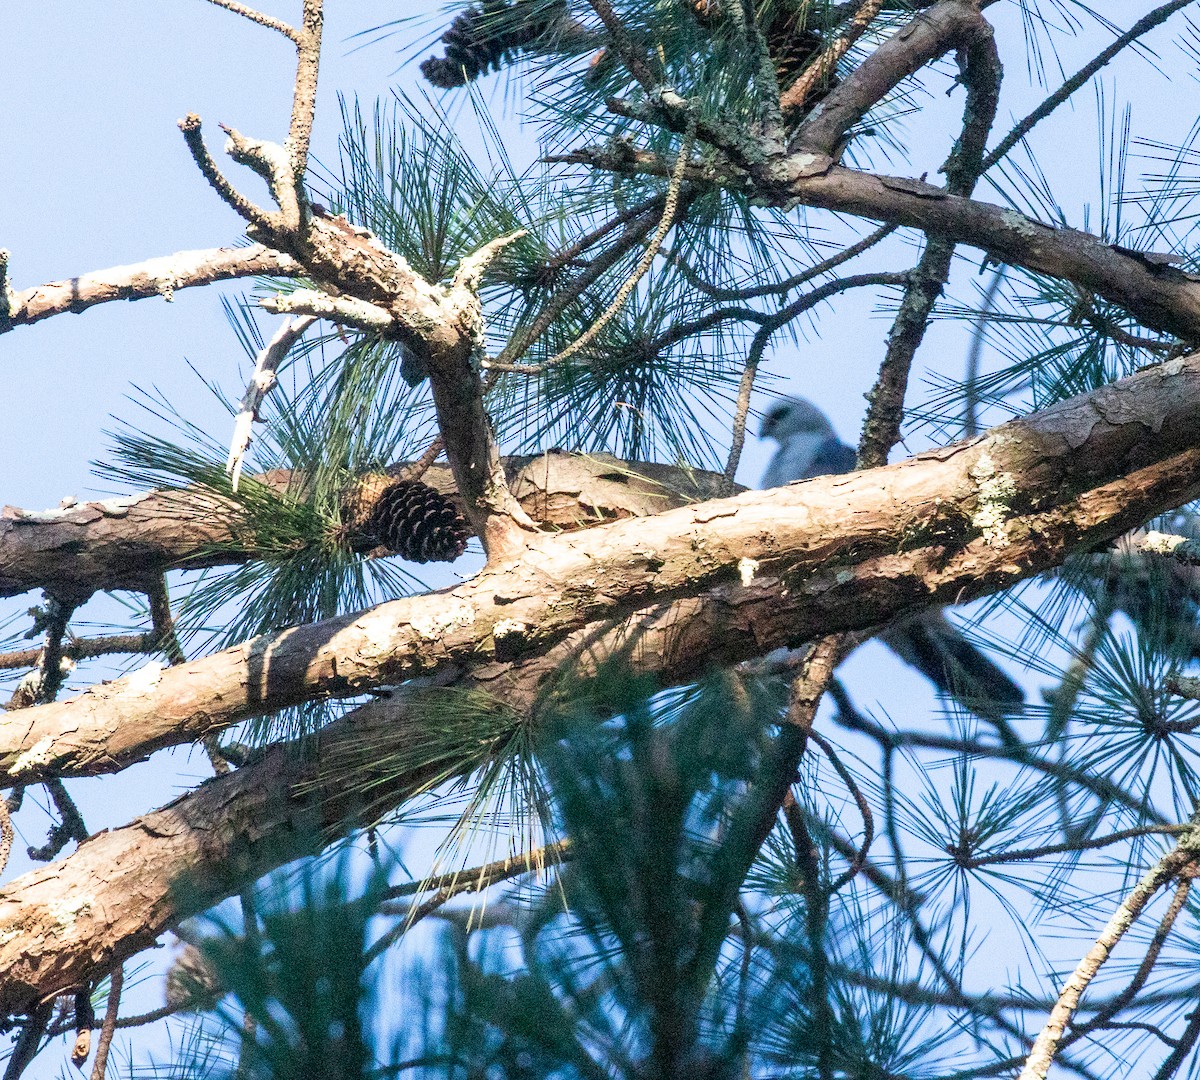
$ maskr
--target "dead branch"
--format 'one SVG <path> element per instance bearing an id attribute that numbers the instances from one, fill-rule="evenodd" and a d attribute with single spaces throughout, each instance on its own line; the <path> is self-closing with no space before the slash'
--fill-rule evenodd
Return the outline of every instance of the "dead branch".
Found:
<path id="1" fill-rule="evenodd" d="M 255 367 L 242 400 L 235 422 L 226 468 L 231 480 L 232 489 L 236 492 L 246 453 L 252 441 L 252 424 L 259 419 L 259 411 L 264 400 L 277 383 L 276 370 L 291 349 L 316 320 L 309 315 L 285 320 L 257 357 Z"/>
<path id="2" fill-rule="evenodd" d="M 0 320 L 0 334 L 16 326 L 28 325 L 65 312 L 80 313 L 96 305 L 123 300 L 138 300 L 156 296 L 170 300 L 177 289 L 207 285 L 219 281 L 255 276 L 292 277 L 302 272 L 300 265 L 290 256 L 258 244 L 245 247 L 187 251 L 130 265 L 114 267 L 12 293 L 7 320 Z"/>

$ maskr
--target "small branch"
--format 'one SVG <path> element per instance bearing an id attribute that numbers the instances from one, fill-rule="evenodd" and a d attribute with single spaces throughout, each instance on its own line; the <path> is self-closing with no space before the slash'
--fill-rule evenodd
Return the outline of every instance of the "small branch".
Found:
<path id="1" fill-rule="evenodd" d="M 830 742 L 815 730 L 811 730 L 810 736 L 832 764 L 854 800 L 863 821 L 863 840 L 857 854 L 850 861 L 850 866 L 830 885 L 830 894 L 835 893 L 851 881 L 866 864 L 874 838 L 874 818 L 869 803 L 855 780 L 854 776 L 842 761 Z"/>
<path id="2" fill-rule="evenodd" d="M 242 16 L 253 22 L 270 29 L 275 30 L 299 45 L 301 40 L 300 32 L 295 28 L 280 20 L 257 11 L 235 0 L 208 0 L 213 4 Z"/>
<path id="3" fill-rule="evenodd" d="M 120 300 L 131 301 L 154 297 L 172 300 L 175 290 L 211 284 L 220 281 L 255 276 L 296 277 L 304 270 L 293 257 L 259 244 L 244 247 L 185 251 L 131 265 L 108 268 L 65 280 L 51 282 L 12 294 L 8 325 L 0 320 L 0 333 L 16 326 L 30 325 L 50 317 L 68 312 L 79 314 L 93 306 Z"/>
<path id="4" fill-rule="evenodd" d="M 1083 1024 L 1072 1024 L 1072 1032 L 1064 1041 L 1063 1046 L 1095 1030 L 1115 1025 L 1111 1019 L 1133 1001 L 1148 979 L 1174 927 L 1175 921 L 1186 903 L 1196 874 L 1196 863 L 1190 863 L 1180 873 L 1175 892 L 1155 931 L 1148 948 L 1133 977 L 1125 988 L 1097 1010 L 1096 1014 Z"/>
<path id="5" fill-rule="evenodd" d="M 293 104 L 288 138 L 286 145 L 291 163 L 293 183 L 299 197 L 303 199 L 302 186 L 306 168 L 313 123 L 323 28 L 323 0 L 304 0 L 301 30 L 293 39 L 297 45 L 298 58 L 293 97 Z M 298 218 L 292 227 L 297 227 L 301 224 Z"/>
<path id="6" fill-rule="evenodd" d="M 156 648 L 162 651 L 171 666 L 186 662 L 186 656 L 179 641 L 170 606 L 169 595 L 165 575 L 159 573 L 146 592 Z"/>
<path id="7" fill-rule="evenodd" d="M 1154 835 L 1180 836 L 1193 827 L 1189 825 L 1148 825 L 1118 831 L 1102 837 L 1075 840 L 1033 848 L 1002 852 L 993 855 L 971 856 L 956 859 L 956 865 L 964 869 L 974 869 L 986 866 L 1033 860 L 1053 855 L 1079 852 L 1098 849 L 1128 840 Z M 946 851 L 957 856 L 959 851 L 948 845 Z"/>
<path id="8" fill-rule="evenodd" d="M 762 325 L 753 338 L 740 382 L 733 423 L 730 452 L 724 471 L 726 478 L 732 482 L 737 470 L 744 447 L 746 423 L 758 366 L 771 336 L 796 317 L 834 295 L 852 288 L 876 285 L 899 285 L 909 283 L 910 272 L 883 272 L 871 274 L 856 275 L 827 282 L 791 302 Z"/>
<path id="9" fill-rule="evenodd" d="M 435 889 L 434 894 L 419 905 L 388 903 L 381 905 L 379 913 L 383 915 L 402 916 L 404 920 L 386 932 L 371 945 L 366 955 L 369 962 L 387 950 L 414 925 L 458 895 L 482 891 L 497 883 L 528 873 L 543 871 L 548 866 L 571 858 L 570 840 L 562 840 L 517 857 L 510 857 L 470 869 L 466 869 L 395 887 L 387 891 L 386 896 L 394 899 Z"/>
<path id="10" fill-rule="evenodd" d="M 60 779 L 52 778 L 43 782 L 59 813 L 60 821 L 51 827 L 46 844 L 39 848 L 28 847 L 27 856 L 34 861 L 49 862 L 58 856 L 69 842 L 81 843 L 88 838 L 89 832 L 80 813 Z"/>
<path id="11" fill-rule="evenodd" d="M 189 113 L 178 125 L 195 162 L 201 173 L 221 199 L 247 222 L 269 229 L 273 228 L 278 224 L 272 214 L 262 209 L 239 193 L 221 171 L 209 153 L 202 136 L 202 120 L 197 113 Z"/>
<path id="12" fill-rule="evenodd" d="M 279 215 L 271 214 L 258 224 L 270 233 L 279 232 L 298 233 L 303 221 L 301 207 L 304 203 L 303 191 L 294 178 L 291 157 L 287 149 L 267 140 L 250 139 L 233 128 L 221 125 L 227 137 L 225 150 L 234 160 L 255 172 L 265 180 L 280 210 Z"/>
<path id="13" fill-rule="evenodd" d="M 121 994 L 123 985 L 123 966 L 119 963 L 112 972 L 108 999 L 105 1016 L 98 1041 L 97 1052 L 90 1080 L 105 1080 L 108 1054 L 117 1024 Z"/>
<path id="14" fill-rule="evenodd" d="M 75 661 L 104 655 L 126 653 L 144 653 L 154 651 L 156 638 L 151 634 L 128 634 L 86 639 L 73 638 L 62 650 L 62 654 L 66 659 Z M 33 667 L 38 663 L 43 651 L 39 648 L 15 651 L 0 655 L 0 670 L 11 670 Z"/>
<path id="15" fill-rule="evenodd" d="M 1171 1080 L 1190 1055 L 1200 1037 L 1200 1008 L 1193 1008 L 1184 1030 L 1175 1042 L 1175 1046 L 1154 1076 L 1153 1080 Z"/>
<path id="16" fill-rule="evenodd" d="M 623 237 L 591 261 L 590 265 L 550 299 L 527 330 L 518 333 L 509 341 L 491 366 L 497 368 L 502 365 L 515 363 L 562 313 L 568 306 L 642 240 L 661 218 L 661 205 L 665 204 L 665 197 L 660 196 L 650 201 L 644 211 L 630 222 Z M 681 201 L 687 203 L 687 191 Z"/>
<path id="17" fill-rule="evenodd" d="M 246 453 L 252 441 L 252 424 L 259 419 L 259 411 L 263 401 L 276 384 L 276 370 L 291 349 L 316 320 L 315 316 L 298 316 L 284 321 L 270 341 L 259 353 L 236 419 L 225 469 L 231 479 L 232 491 L 237 491 Z"/>
<path id="18" fill-rule="evenodd" d="M 319 318 L 383 335 L 394 333 L 399 325 L 393 315 L 384 308 L 370 302 L 347 296 L 336 297 L 328 293 L 312 289 L 298 289 L 292 292 L 263 298 L 258 302 L 263 309 L 274 314 L 290 314 L 298 316 L 309 316 L 308 326 L 314 318 Z"/>
<path id="19" fill-rule="evenodd" d="M 742 302 L 764 296 L 786 293 L 834 269 L 870 249 L 896 230 L 896 225 L 883 225 L 852 245 L 782 281 L 742 289 L 717 287 L 701 280 L 677 255 L 671 254 L 667 256 L 689 283 L 699 291 L 716 300 L 726 302 Z"/>
<path id="20" fill-rule="evenodd" d="M 1143 878 L 1116 910 L 1092 947 L 1079 963 L 1063 988 L 1046 1024 L 1036 1040 L 1018 1080 L 1045 1080 L 1063 1037 L 1065 1029 L 1075 1012 L 1084 991 L 1160 887 L 1178 875 L 1194 858 L 1193 839 L 1183 842 L 1160 860 Z"/>
<path id="21" fill-rule="evenodd" d="M 493 239 L 474 252 L 462 259 L 453 276 L 451 290 L 462 289 L 477 294 L 483 272 L 504 248 L 528 235 L 528 230 L 522 228 L 510 234 Z"/>

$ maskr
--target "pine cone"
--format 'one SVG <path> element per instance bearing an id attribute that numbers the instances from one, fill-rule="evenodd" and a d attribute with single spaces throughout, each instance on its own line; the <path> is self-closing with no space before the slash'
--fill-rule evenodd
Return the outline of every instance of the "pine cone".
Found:
<path id="1" fill-rule="evenodd" d="M 194 944 L 186 943 L 167 973 L 165 990 L 167 1006 L 180 1011 L 206 1011 L 213 1008 L 224 992 L 214 971 L 202 952 Z"/>
<path id="2" fill-rule="evenodd" d="M 536 44 L 566 13 L 566 0 L 517 0 L 511 4 L 506 0 L 483 0 L 482 7 L 473 6 L 456 16 L 441 39 L 445 49 L 445 57 L 429 57 L 420 66 L 421 72 L 430 83 L 441 89 L 460 87 L 492 70 L 498 70 L 513 54 Z"/>
<path id="3" fill-rule="evenodd" d="M 363 532 L 373 537 L 381 545 L 412 562 L 453 561 L 463 553 L 470 532 L 467 524 L 452 502 L 434 489 L 421 482 L 400 480 L 384 489 L 362 528 Z"/>

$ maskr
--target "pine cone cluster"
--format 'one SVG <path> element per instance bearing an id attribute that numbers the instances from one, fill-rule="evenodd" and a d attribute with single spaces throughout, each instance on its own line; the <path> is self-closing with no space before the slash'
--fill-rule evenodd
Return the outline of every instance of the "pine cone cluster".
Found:
<path id="1" fill-rule="evenodd" d="M 422 62 L 420 69 L 425 78 L 436 87 L 446 89 L 460 87 L 492 70 L 498 70 L 513 53 L 532 47 L 567 13 L 565 0 L 496 0 L 483 0 L 482 6 L 473 6 L 456 16 L 440 40 L 445 48 L 445 57 L 431 57 Z"/>
<path id="2" fill-rule="evenodd" d="M 453 561 L 463 553 L 470 531 L 466 522 L 451 501 L 431 487 L 419 481 L 399 480 L 384 488 L 361 530 L 387 549 L 412 562 Z"/>

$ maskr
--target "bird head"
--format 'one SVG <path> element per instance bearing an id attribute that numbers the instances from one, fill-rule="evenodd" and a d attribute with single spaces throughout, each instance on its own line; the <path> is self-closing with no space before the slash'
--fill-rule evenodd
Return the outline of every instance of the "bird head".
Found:
<path id="1" fill-rule="evenodd" d="M 831 423 L 822 411 L 806 399 L 790 397 L 776 400 L 764 414 L 760 430 L 760 437 L 773 439 L 781 443 L 798 435 L 818 436 L 822 439 L 836 437 Z"/>

